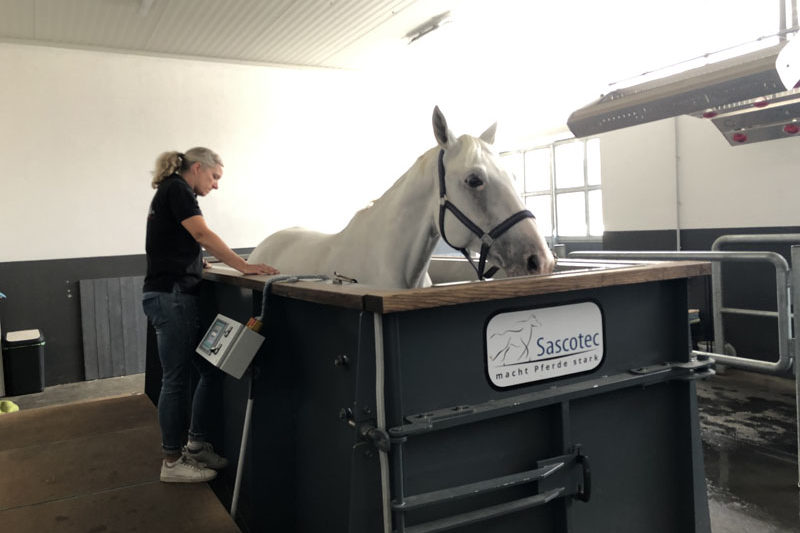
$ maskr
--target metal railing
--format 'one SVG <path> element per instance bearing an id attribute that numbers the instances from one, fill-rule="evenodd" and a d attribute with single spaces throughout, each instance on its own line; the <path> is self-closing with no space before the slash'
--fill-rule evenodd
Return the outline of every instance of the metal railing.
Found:
<path id="1" fill-rule="evenodd" d="M 729 356 L 713 356 L 721 363 L 737 367 L 775 373 L 783 373 L 791 367 L 779 364 L 794 357 L 791 347 L 793 340 L 791 310 L 791 286 L 798 287 L 792 284 L 792 272 L 800 269 L 800 263 L 792 261 L 791 269 L 787 262 L 785 279 L 779 282 L 777 278 L 779 275 L 776 268 L 776 292 L 777 308 L 776 312 L 724 307 L 722 296 L 722 265 L 717 262 L 712 262 L 712 307 L 714 334 L 714 344 L 718 350 L 724 350 L 725 340 L 723 321 L 723 313 L 756 316 L 773 316 L 778 318 L 778 342 L 779 356 L 778 363 L 774 363 L 774 367 L 770 368 L 771 363 L 759 364 L 764 362 L 740 357 L 726 361 Z M 712 252 L 719 252 L 723 245 L 736 244 L 762 245 L 767 244 L 800 244 L 800 234 L 734 234 L 719 236 L 712 245 Z"/>
<path id="2" fill-rule="evenodd" d="M 722 328 L 722 312 L 774 316 L 778 317 L 778 337 L 779 353 L 777 362 L 766 361 L 716 352 L 694 350 L 692 354 L 710 356 L 719 363 L 735 367 L 775 374 L 785 373 L 792 366 L 792 356 L 789 346 L 790 342 L 791 320 L 789 304 L 789 290 L 791 269 L 785 258 L 776 252 L 755 252 L 751 251 L 733 252 L 716 251 L 706 252 L 682 251 L 590 251 L 570 253 L 570 257 L 629 260 L 699 260 L 712 262 L 712 288 L 715 343 L 717 350 L 722 351 L 725 344 Z M 720 262 L 770 263 L 775 268 L 776 286 L 777 312 L 745 309 L 725 308 L 723 309 Z"/>

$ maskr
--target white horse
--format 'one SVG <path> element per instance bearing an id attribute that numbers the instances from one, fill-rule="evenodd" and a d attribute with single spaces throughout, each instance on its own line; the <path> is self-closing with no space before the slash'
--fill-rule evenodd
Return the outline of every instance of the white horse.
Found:
<path id="1" fill-rule="evenodd" d="M 496 122 L 478 138 L 466 135 L 456 138 L 448 128 L 443 115 L 437 106 L 433 113 L 433 129 L 438 145 L 419 157 L 412 167 L 380 198 L 356 214 L 342 231 L 336 234 L 325 234 L 297 227 L 279 231 L 267 237 L 250 254 L 249 263 L 268 263 L 286 274 L 322 274 L 333 276 L 334 272 L 356 279 L 359 283 L 388 288 L 422 287 L 430 283 L 427 272 L 432 253 L 440 237 L 467 256 L 470 249 L 482 252 L 477 277 L 484 278 L 484 263 L 487 258 L 503 268 L 507 276 L 553 272 L 555 260 L 538 228 L 534 216 L 525 209 L 507 172 L 503 170 L 491 148 L 495 136 Z"/>

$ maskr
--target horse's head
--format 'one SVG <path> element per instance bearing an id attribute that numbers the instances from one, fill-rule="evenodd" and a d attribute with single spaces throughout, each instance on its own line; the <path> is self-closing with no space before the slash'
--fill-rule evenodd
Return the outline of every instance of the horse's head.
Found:
<path id="1" fill-rule="evenodd" d="M 436 107 L 433 113 L 433 130 L 440 148 L 438 173 L 439 205 L 437 211 L 437 227 L 447 243 L 457 249 L 467 249 L 482 253 L 479 276 L 483 274 L 483 258 L 500 266 L 508 276 L 514 276 L 553 272 L 555 260 L 538 228 L 534 217 L 525 208 L 508 173 L 504 170 L 492 148 L 497 124 L 492 125 L 478 138 L 466 135 L 456 138 L 449 129 L 441 111 Z"/>

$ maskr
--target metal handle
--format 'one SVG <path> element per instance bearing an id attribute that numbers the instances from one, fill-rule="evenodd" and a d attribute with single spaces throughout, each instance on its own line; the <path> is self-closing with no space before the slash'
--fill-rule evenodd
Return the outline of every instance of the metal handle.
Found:
<path id="1" fill-rule="evenodd" d="M 549 477 L 565 467 L 565 461 L 561 460 L 536 469 L 482 481 L 405 497 L 402 501 L 394 501 L 393 509 L 406 511 L 421 507 L 449 502 L 463 498 L 475 496 L 523 484 L 532 483 Z"/>
<path id="2" fill-rule="evenodd" d="M 582 465 L 583 473 L 583 482 L 574 498 L 587 503 L 591 497 L 591 469 L 588 456 L 580 454 L 576 456 L 576 462 Z"/>
<path id="3" fill-rule="evenodd" d="M 527 483 L 538 482 L 538 494 L 429 521 L 409 527 L 402 525 L 397 529 L 397 533 L 436 533 L 485 521 L 533 507 L 546 504 L 557 498 L 573 497 L 585 502 L 589 501 L 591 493 L 591 471 L 588 458 L 580 453 L 580 446 L 576 445 L 570 454 L 538 461 L 536 469 L 464 485 L 408 496 L 402 496 L 393 502 L 393 511 L 401 515 L 408 511 L 437 504 L 448 503 L 459 499 L 478 495 Z M 581 465 L 582 473 L 577 472 L 577 464 Z"/>
<path id="4" fill-rule="evenodd" d="M 492 506 L 461 514 L 432 521 L 406 528 L 404 533 L 436 533 L 480 522 L 545 504 L 563 495 L 565 488 L 559 487 L 543 494 L 539 494 L 505 503 Z"/>

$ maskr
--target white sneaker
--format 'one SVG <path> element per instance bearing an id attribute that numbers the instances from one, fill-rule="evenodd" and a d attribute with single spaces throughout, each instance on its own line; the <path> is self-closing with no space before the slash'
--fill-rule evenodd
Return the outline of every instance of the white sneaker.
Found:
<path id="1" fill-rule="evenodd" d="M 215 470 L 220 470 L 225 468 L 228 464 L 228 460 L 214 452 L 213 446 L 209 442 L 204 442 L 199 450 L 195 451 L 190 450 L 188 447 L 184 447 L 183 454 L 189 457 L 200 463 L 203 463 L 208 468 Z"/>
<path id="2" fill-rule="evenodd" d="M 160 478 L 161 482 L 186 483 L 198 483 L 210 481 L 216 477 L 217 473 L 203 464 L 198 462 L 192 458 L 182 454 L 180 458 L 173 463 L 168 463 L 165 459 L 162 463 Z"/>

